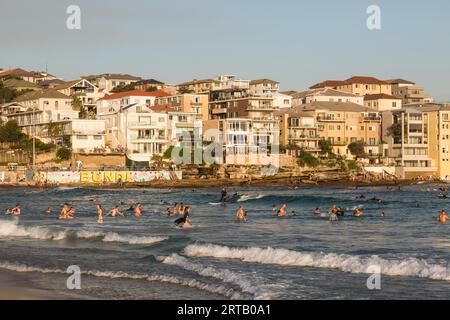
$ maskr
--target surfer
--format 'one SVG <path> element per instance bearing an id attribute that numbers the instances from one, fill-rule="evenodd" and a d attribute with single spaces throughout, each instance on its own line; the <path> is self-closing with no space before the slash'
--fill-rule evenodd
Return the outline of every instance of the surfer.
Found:
<path id="1" fill-rule="evenodd" d="M 190 225 L 191 223 L 190 216 L 189 211 L 190 213 L 190 209 L 189 207 L 185 207 L 184 210 L 183 217 L 180 218 L 174 221 L 175 225 L 179 226 L 177 227 L 183 228 L 186 224 Z"/>
<path id="2" fill-rule="evenodd" d="M 97 222 L 100 224 L 103 224 L 103 209 L 101 205 L 102 204 L 97 204 L 97 208 L 98 220 Z"/>
<path id="3" fill-rule="evenodd" d="M 220 202 L 226 202 L 225 199 L 226 201 L 227 193 L 227 188 L 225 187 L 223 187 L 221 191 L 221 197 Z"/>
<path id="4" fill-rule="evenodd" d="M 236 217 L 239 222 L 247 222 L 246 218 L 246 214 L 244 209 L 242 205 L 240 206 L 239 207 L 239 208 L 236 213 Z"/>

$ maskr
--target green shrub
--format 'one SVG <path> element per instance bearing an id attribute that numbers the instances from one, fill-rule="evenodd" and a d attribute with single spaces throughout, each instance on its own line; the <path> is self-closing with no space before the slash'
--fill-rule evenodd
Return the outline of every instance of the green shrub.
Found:
<path id="1" fill-rule="evenodd" d="M 301 150 L 298 161 L 298 164 L 302 167 L 309 167 L 314 168 L 318 166 L 319 164 L 319 160 L 310 153 L 304 150 Z"/>
<path id="2" fill-rule="evenodd" d="M 69 160 L 72 154 L 72 150 L 68 148 L 64 147 L 58 149 L 56 155 L 58 159 L 63 160 Z"/>

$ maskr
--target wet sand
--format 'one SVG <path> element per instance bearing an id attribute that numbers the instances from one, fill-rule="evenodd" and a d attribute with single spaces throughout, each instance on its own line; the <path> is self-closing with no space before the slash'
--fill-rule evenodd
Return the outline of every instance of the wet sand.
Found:
<path id="1" fill-rule="evenodd" d="M 53 290 L 48 290 L 36 287 L 32 280 L 31 282 L 32 273 L 28 274 L 10 271 L 4 269 L 0 269 L 0 300 L 60 300 L 77 299 L 77 297 L 59 293 Z"/>

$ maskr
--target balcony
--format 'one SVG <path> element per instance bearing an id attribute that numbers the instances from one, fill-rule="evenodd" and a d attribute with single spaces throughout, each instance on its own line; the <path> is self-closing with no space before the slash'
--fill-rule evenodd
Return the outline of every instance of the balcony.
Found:
<path id="1" fill-rule="evenodd" d="M 317 116 L 317 121 L 328 122 L 345 122 L 345 119 L 344 118 L 328 117 L 323 117 L 319 116 L 318 118 Z"/>
<path id="2" fill-rule="evenodd" d="M 212 109 L 211 112 L 213 114 L 220 114 L 227 113 L 227 109 L 225 108 L 214 108 L 216 109 Z"/>
<path id="3" fill-rule="evenodd" d="M 363 117 L 363 122 L 381 122 L 382 118 L 381 120 L 381 117 Z"/>
<path id="4" fill-rule="evenodd" d="M 250 105 L 247 107 L 247 111 L 273 111 L 277 109 L 274 106 L 270 105 L 254 106 Z"/>
<path id="5" fill-rule="evenodd" d="M 156 122 L 129 122 L 128 125 L 129 128 L 143 128 L 154 127 L 158 127 L 158 123 Z"/>

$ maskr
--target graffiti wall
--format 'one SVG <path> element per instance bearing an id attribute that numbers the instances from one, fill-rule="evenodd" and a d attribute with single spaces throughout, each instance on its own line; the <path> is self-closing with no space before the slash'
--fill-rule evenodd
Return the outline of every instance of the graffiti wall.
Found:
<path id="1" fill-rule="evenodd" d="M 46 181 L 50 183 L 70 184 L 83 183 L 126 183 L 147 182 L 159 180 L 181 180 L 182 176 L 181 171 L 105 171 L 82 171 L 80 172 L 42 172 L 40 175 L 40 181 Z"/>

